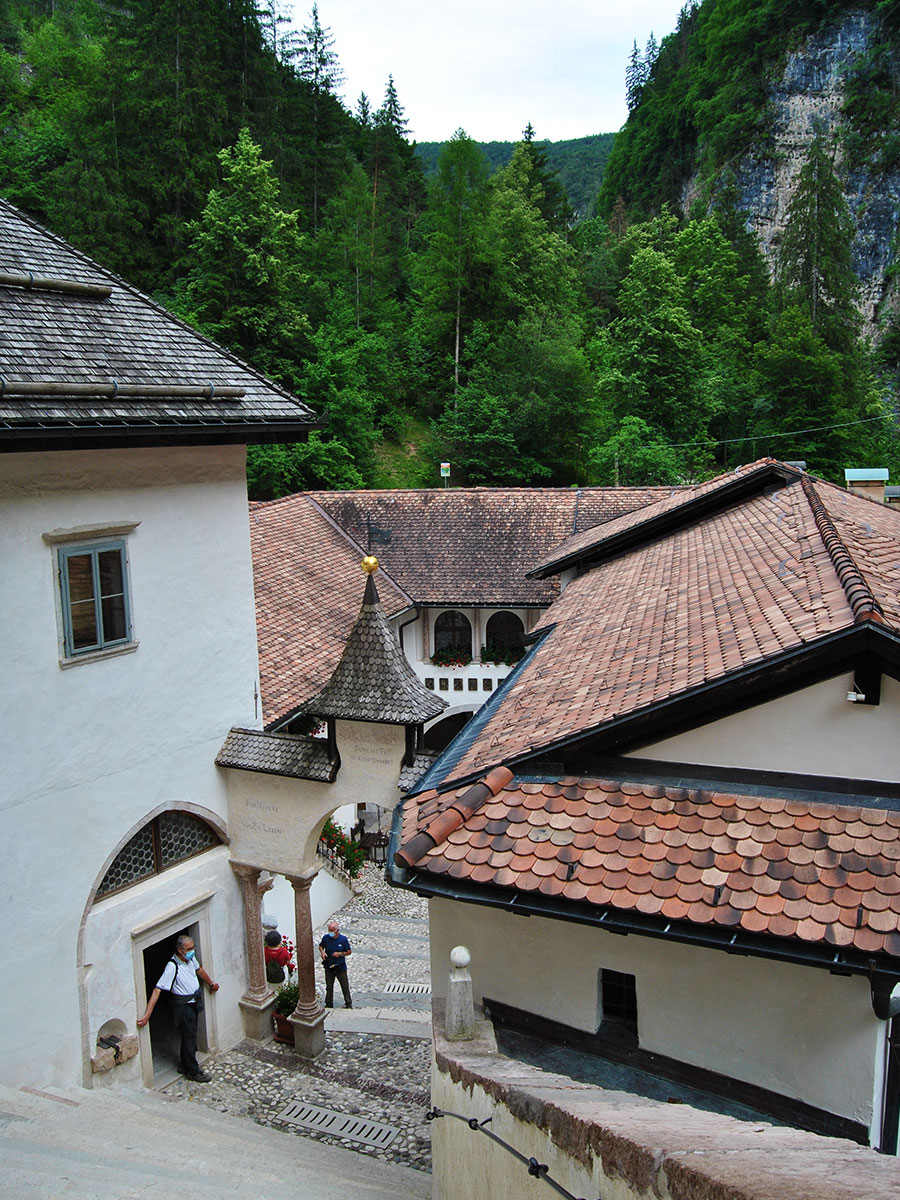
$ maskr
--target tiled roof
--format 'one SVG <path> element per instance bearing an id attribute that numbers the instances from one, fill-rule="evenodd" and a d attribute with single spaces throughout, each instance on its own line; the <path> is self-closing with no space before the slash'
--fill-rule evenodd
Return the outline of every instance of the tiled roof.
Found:
<path id="1" fill-rule="evenodd" d="M 845 796 L 833 802 L 754 790 L 754 794 L 669 786 L 634 779 L 562 778 L 550 780 L 515 778 L 497 789 L 486 783 L 439 794 L 433 791 L 404 802 L 398 863 L 424 874 L 544 898 L 740 934 L 790 938 L 813 945 L 900 958 L 900 802 L 877 799 L 855 804 Z"/>
<path id="2" fill-rule="evenodd" d="M 526 573 L 548 550 L 577 531 L 593 527 L 641 507 L 660 496 L 670 496 L 672 488 L 466 488 L 327 492 L 309 494 L 359 545 L 370 548 L 382 565 L 420 605 L 548 605 L 557 591 L 554 583 L 526 578 Z"/>
<path id="3" fill-rule="evenodd" d="M 317 420 L 306 405 L 204 337 L 7 203 L 0 199 L 0 440 L 10 447 L 91 445 L 140 439 L 141 444 L 195 440 L 292 440 Z M 93 293 L 61 290 L 58 282 L 93 285 Z M 115 382 L 114 395 L 91 394 L 98 388 Z M 225 395 L 223 389 L 238 390 L 243 395 Z M 183 389 L 195 389 L 199 394 L 183 394 Z"/>
<path id="4" fill-rule="evenodd" d="M 448 781 L 475 777 L 496 764 L 520 762 L 652 713 L 667 712 L 700 690 L 764 677 L 773 662 L 802 656 L 866 625 L 883 634 L 893 653 L 900 635 L 900 513 L 842 488 L 798 475 L 789 485 L 748 497 L 620 554 L 575 579 L 537 625 L 548 633 L 494 700 L 449 749 L 437 767 Z"/>
<path id="5" fill-rule="evenodd" d="M 283 720 L 325 685 L 340 660 L 344 646 L 358 615 L 363 577 L 359 566 L 365 552 L 334 525 L 317 506 L 302 494 L 267 503 L 250 504 L 250 521 L 262 699 L 264 724 L 270 726 Z M 378 578 L 383 605 L 390 616 L 412 606 L 412 602 L 382 569 Z"/>
<path id="6" fill-rule="evenodd" d="M 329 759 L 325 740 L 293 735 L 267 733 L 250 729 L 232 728 L 216 759 L 217 766 L 330 783 L 336 774 L 337 762 Z"/>
<path id="7" fill-rule="evenodd" d="M 413 670 L 379 601 L 374 576 L 370 574 L 367 578 L 362 608 L 344 646 L 340 660 L 323 688 L 302 706 L 302 712 L 321 718 L 327 717 L 392 724 L 417 725 L 436 717 L 447 707 L 446 701 L 426 689 Z"/>
<path id="8" fill-rule="evenodd" d="M 567 566 L 591 561 L 605 550 L 608 555 L 621 547 L 628 548 L 636 540 L 645 540 L 659 530 L 669 528 L 676 522 L 686 523 L 697 518 L 712 505 L 720 507 L 731 498 L 737 498 L 767 482 L 778 484 L 800 478 L 800 471 L 771 459 L 762 459 L 693 486 L 652 489 L 656 494 L 647 504 L 615 516 L 601 525 L 579 530 L 534 562 L 529 571 L 530 575 L 543 578 L 557 573 Z"/>

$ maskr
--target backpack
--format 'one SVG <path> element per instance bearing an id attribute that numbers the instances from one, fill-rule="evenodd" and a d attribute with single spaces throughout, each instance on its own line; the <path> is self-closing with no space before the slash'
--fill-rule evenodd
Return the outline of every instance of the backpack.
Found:
<path id="1" fill-rule="evenodd" d="M 286 977 L 285 972 L 285 968 L 280 964 L 273 960 L 267 960 L 266 965 L 266 978 L 269 983 L 283 983 Z"/>
<path id="2" fill-rule="evenodd" d="M 174 986 L 178 976 L 179 961 L 176 954 L 170 960 L 174 965 L 175 969 L 173 977 L 172 986 L 169 992 L 169 996 L 172 1003 L 178 1003 L 179 999 L 174 993 Z M 198 1014 L 203 1011 L 203 991 L 202 984 L 198 978 L 198 989 L 194 996 L 194 1005 Z"/>

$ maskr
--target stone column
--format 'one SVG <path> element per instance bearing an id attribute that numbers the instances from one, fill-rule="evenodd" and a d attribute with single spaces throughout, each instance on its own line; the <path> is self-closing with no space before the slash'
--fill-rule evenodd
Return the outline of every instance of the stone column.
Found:
<path id="1" fill-rule="evenodd" d="M 245 1036 L 255 1040 L 263 1040 L 272 1036 L 272 1013 L 274 1006 L 274 994 L 266 982 L 261 914 L 261 895 L 271 884 L 260 887 L 259 881 L 261 868 L 231 861 L 230 866 L 240 880 L 243 896 L 245 939 L 248 960 L 249 986 L 239 1002 L 242 1013 Z"/>
<path id="2" fill-rule="evenodd" d="M 313 942 L 313 932 L 309 893 L 310 886 L 318 871 L 317 867 L 309 875 L 297 877 L 287 876 L 294 890 L 296 934 L 296 953 L 298 976 L 298 999 L 295 1011 L 288 1018 L 294 1030 L 295 1050 L 303 1057 L 313 1061 L 325 1051 L 324 1011 L 319 1002 L 316 993 L 316 957 Z"/>

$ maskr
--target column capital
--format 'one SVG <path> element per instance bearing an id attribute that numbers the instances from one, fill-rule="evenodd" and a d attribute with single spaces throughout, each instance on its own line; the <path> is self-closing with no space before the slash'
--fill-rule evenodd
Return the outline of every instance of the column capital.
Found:
<path id="1" fill-rule="evenodd" d="M 309 871 L 298 875 L 286 875 L 285 877 L 291 884 L 296 891 L 304 891 L 309 889 L 313 881 L 318 874 L 320 868 L 316 867 Z"/>
<path id="2" fill-rule="evenodd" d="M 256 882 L 263 868 L 229 859 L 229 865 L 236 875 L 243 879 Z"/>

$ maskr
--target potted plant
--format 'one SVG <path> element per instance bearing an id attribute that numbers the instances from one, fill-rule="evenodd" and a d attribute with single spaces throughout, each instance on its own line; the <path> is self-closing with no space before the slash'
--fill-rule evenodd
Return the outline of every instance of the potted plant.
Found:
<path id="1" fill-rule="evenodd" d="M 450 647 L 445 647 L 435 651 L 431 658 L 431 663 L 436 666 L 443 666 L 453 668 L 461 668 L 470 664 L 472 660 L 472 651 Z"/>
<path id="2" fill-rule="evenodd" d="M 296 1008 L 299 996 L 299 984 L 288 982 L 279 987 L 275 993 L 275 1004 L 273 1014 L 276 1030 L 275 1041 L 294 1046 L 294 1032 L 288 1018 Z"/>

